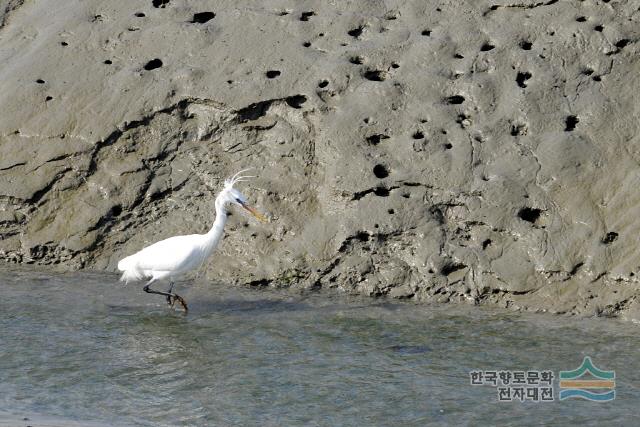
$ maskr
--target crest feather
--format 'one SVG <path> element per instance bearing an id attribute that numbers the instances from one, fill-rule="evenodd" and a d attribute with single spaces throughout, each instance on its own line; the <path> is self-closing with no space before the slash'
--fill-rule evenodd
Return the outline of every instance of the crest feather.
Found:
<path id="1" fill-rule="evenodd" d="M 246 176 L 240 175 L 243 173 L 249 170 L 253 169 L 253 167 L 245 169 L 244 169 L 238 172 L 231 177 L 226 179 L 225 182 L 225 188 L 232 188 L 236 183 L 246 181 L 252 178 L 254 178 L 257 176 Z"/>

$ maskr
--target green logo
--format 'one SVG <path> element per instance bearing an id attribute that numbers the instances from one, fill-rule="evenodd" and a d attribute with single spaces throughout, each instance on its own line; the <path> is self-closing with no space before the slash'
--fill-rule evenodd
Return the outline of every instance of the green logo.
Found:
<path id="1" fill-rule="evenodd" d="M 586 356 L 583 360 L 582 364 L 577 369 L 570 371 L 560 371 L 560 392 L 559 399 L 563 400 L 571 398 L 580 398 L 593 401 L 604 402 L 615 399 L 615 371 L 606 371 L 598 369 L 592 362 L 590 357 Z M 590 374 L 585 378 L 583 377 L 587 374 Z M 597 392 L 590 390 L 600 390 Z"/>

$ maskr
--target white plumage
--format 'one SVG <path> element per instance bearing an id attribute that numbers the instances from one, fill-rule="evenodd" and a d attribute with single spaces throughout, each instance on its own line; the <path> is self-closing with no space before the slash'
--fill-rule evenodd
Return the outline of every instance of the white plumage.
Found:
<path id="1" fill-rule="evenodd" d="M 198 266 L 205 258 L 203 248 L 206 242 L 206 235 L 194 234 L 193 235 L 175 236 L 155 243 L 134 254 L 122 259 L 118 264 L 118 269 L 123 271 L 122 281 L 142 280 L 146 278 L 152 278 L 159 280 L 174 275 L 179 275 Z"/>
<path id="2" fill-rule="evenodd" d="M 118 269 L 123 272 L 120 280 L 125 282 L 134 281 L 149 280 L 144 288 L 145 292 L 164 295 L 171 306 L 178 300 L 187 311 L 187 305 L 183 298 L 172 292 L 173 283 L 167 292 L 156 291 L 149 287 L 155 281 L 168 278 L 170 281 L 175 277 L 197 268 L 205 261 L 217 246 L 222 237 L 227 217 L 226 205 L 231 204 L 241 206 L 261 221 L 267 221 L 263 216 L 247 204 L 246 199 L 240 192 L 233 188 L 234 183 L 240 182 L 249 177 L 238 176 L 242 171 L 225 181 L 225 186 L 215 200 L 216 216 L 212 227 L 207 234 L 194 234 L 171 237 L 153 244 L 132 255 L 126 257 L 118 262 Z"/>

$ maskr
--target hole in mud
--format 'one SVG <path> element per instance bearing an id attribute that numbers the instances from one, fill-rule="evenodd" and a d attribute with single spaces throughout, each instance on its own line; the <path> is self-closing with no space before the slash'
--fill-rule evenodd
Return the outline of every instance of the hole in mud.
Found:
<path id="1" fill-rule="evenodd" d="M 46 96 L 45 101 L 47 102 L 53 100 L 53 97 L 51 96 Z"/>
<path id="2" fill-rule="evenodd" d="M 448 150 L 452 149 L 452 147 L 453 147 L 451 143 L 445 143 L 444 146 L 444 148 Z"/>
<path id="3" fill-rule="evenodd" d="M 68 46 L 68 43 L 63 41 L 64 42 L 59 43 L 63 46 Z"/>
<path id="4" fill-rule="evenodd" d="M 454 95 L 449 97 L 448 97 L 444 100 L 449 104 L 462 104 L 465 100 L 465 98 L 463 96 L 459 95 Z"/>
<path id="5" fill-rule="evenodd" d="M 518 123 L 514 124 L 513 123 L 511 127 L 510 134 L 513 136 L 522 136 L 527 135 L 528 131 L 526 124 Z"/>
<path id="6" fill-rule="evenodd" d="M 303 12 L 300 17 L 300 21 L 309 21 L 311 17 L 315 15 L 315 12 L 311 11 L 306 11 L 308 12 Z"/>
<path id="7" fill-rule="evenodd" d="M 285 101 L 290 107 L 298 109 L 302 108 L 302 105 L 307 101 L 307 97 L 303 95 L 296 95 L 285 98 Z"/>
<path id="8" fill-rule="evenodd" d="M 454 53 L 454 58 L 459 59 L 464 59 L 464 56 L 462 54 L 456 53 L 455 55 Z"/>
<path id="9" fill-rule="evenodd" d="M 391 138 L 387 135 L 383 134 L 375 134 L 367 137 L 366 138 L 367 142 L 372 145 L 378 145 L 382 140 Z"/>
<path id="10" fill-rule="evenodd" d="M 602 25 L 596 25 L 595 27 L 594 25 L 594 30 L 598 32 L 602 32 L 604 30 L 604 26 Z"/>
<path id="11" fill-rule="evenodd" d="M 349 59 L 349 62 L 353 64 L 360 65 L 364 63 L 364 57 L 360 56 L 354 56 Z"/>
<path id="12" fill-rule="evenodd" d="M 378 187 L 374 189 L 374 193 L 376 196 L 383 197 L 388 197 L 390 193 L 390 190 L 384 187 Z"/>
<path id="13" fill-rule="evenodd" d="M 160 59 L 156 58 L 147 63 L 144 67 L 144 69 L 148 71 L 153 70 L 159 68 L 163 66 L 163 62 Z"/>
<path id="14" fill-rule="evenodd" d="M 449 262 L 444 265 L 441 270 L 441 274 L 445 276 L 447 276 L 455 272 L 463 269 L 467 267 L 465 264 L 459 263 Z"/>
<path id="15" fill-rule="evenodd" d="M 482 242 L 482 249 L 485 250 L 490 244 L 491 246 L 492 241 L 491 239 L 487 239 Z"/>
<path id="16" fill-rule="evenodd" d="M 288 10 L 284 10 L 280 12 L 279 15 L 281 16 L 285 16 L 289 14 L 291 12 Z"/>
<path id="17" fill-rule="evenodd" d="M 134 14 L 134 16 L 139 17 L 141 18 L 146 16 L 145 13 L 141 12 L 138 12 Z"/>
<path id="18" fill-rule="evenodd" d="M 260 102 L 254 103 L 248 106 L 241 109 L 236 112 L 238 119 L 242 122 L 257 120 L 258 119 L 266 114 L 272 104 L 272 101 L 264 101 Z"/>
<path id="19" fill-rule="evenodd" d="M 584 16 L 580 16 L 576 18 L 576 21 L 579 22 L 585 22 L 587 21 L 587 17 Z"/>
<path id="20" fill-rule="evenodd" d="M 385 80 L 387 76 L 385 72 L 380 70 L 368 70 L 363 73 L 363 77 L 371 81 L 381 82 Z"/>
<path id="21" fill-rule="evenodd" d="M 396 213 L 395 212 L 393 208 L 389 208 L 387 212 L 392 215 Z"/>
<path id="22" fill-rule="evenodd" d="M 602 80 L 601 76 L 596 75 L 596 76 L 593 77 L 593 80 L 599 82 Z"/>
<path id="23" fill-rule="evenodd" d="M 495 46 L 489 43 L 485 43 L 481 46 L 480 50 L 484 52 L 493 50 L 495 47 Z"/>
<path id="24" fill-rule="evenodd" d="M 152 3 L 152 5 L 156 8 L 165 8 L 170 2 L 170 0 L 153 0 Z"/>
<path id="25" fill-rule="evenodd" d="M 565 128 L 564 130 L 568 132 L 575 130 L 576 126 L 579 122 L 579 118 L 577 116 L 571 115 L 566 117 L 565 122 Z"/>
<path id="26" fill-rule="evenodd" d="M 423 36 L 430 36 L 432 31 L 426 29 L 421 32 L 422 37 Z"/>
<path id="27" fill-rule="evenodd" d="M 391 67 L 395 69 L 399 68 L 400 66 L 399 64 L 394 62 L 394 63 L 391 64 Z"/>
<path id="28" fill-rule="evenodd" d="M 44 84 L 46 82 L 42 79 L 38 79 L 37 78 L 36 83 L 40 84 Z"/>
<path id="29" fill-rule="evenodd" d="M 118 216 L 122 213 L 122 209 L 121 205 L 114 205 L 110 210 L 108 214 L 108 216 L 116 217 Z"/>
<path id="30" fill-rule="evenodd" d="M 389 172 L 385 166 L 381 164 L 378 164 L 374 166 L 373 171 L 374 174 L 377 178 L 381 179 L 385 178 L 389 176 Z"/>
<path id="31" fill-rule="evenodd" d="M 530 79 L 533 75 L 529 72 L 524 71 L 526 72 L 518 72 L 516 77 L 516 81 L 519 87 L 524 88 L 528 87 L 527 86 L 526 81 Z"/>
<path id="32" fill-rule="evenodd" d="M 270 70 L 265 73 L 265 74 L 267 78 L 272 79 L 277 77 L 281 75 L 281 72 L 277 70 Z"/>
<path id="33" fill-rule="evenodd" d="M 355 238 L 361 242 L 365 242 L 369 241 L 370 236 L 369 235 L 366 231 L 359 231 L 358 233 L 354 235 L 354 239 Z"/>
<path id="34" fill-rule="evenodd" d="M 212 12 L 202 12 L 198 13 L 195 13 L 191 22 L 194 23 L 198 23 L 202 24 L 207 22 L 214 18 L 216 14 Z"/>
<path id="35" fill-rule="evenodd" d="M 519 45 L 523 50 L 527 50 L 527 51 L 532 49 L 532 43 L 529 41 L 524 40 L 520 42 Z"/>
<path id="36" fill-rule="evenodd" d="M 608 232 L 604 238 L 602 239 L 602 243 L 607 244 L 609 244 L 617 240 L 618 236 L 619 236 L 618 233 L 614 232 Z"/>
<path id="37" fill-rule="evenodd" d="M 630 42 L 630 40 L 628 39 L 621 39 L 615 43 L 615 45 L 618 49 L 622 49 L 627 46 Z"/>
<path id="38" fill-rule="evenodd" d="M 110 60 L 106 60 L 105 59 L 104 64 L 111 65 L 112 63 L 112 61 Z"/>
<path id="39" fill-rule="evenodd" d="M 318 87 L 323 88 L 327 87 L 329 83 L 328 80 L 323 80 L 318 83 Z"/>
<path id="40" fill-rule="evenodd" d="M 519 210 L 518 214 L 517 214 L 519 218 L 525 221 L 532 223 L 532 224 L 536 222 L 539 218 L 541 214 L 541 209 L 536 208 L 524 207 Z"/>
<path id="41" fill-rule="evenodd" d="M 420 131 L 416 131 L 412 136 L 414 139 L 423 139 L 424 137 L 424 133 Z"/>
<path id="42" fill-rule="evenodd" d="M 359 26 L 359 27 L 352 29 L 347 32 L 347 34 L 355 38 L 359 37 L 363 32 L 364 28 L 363 26 Z"/>
<path id="43" fill-rule="evenodd" d="M 309 47 L 311 46 L 311 42 L 307 42 L 309 41 L 305 42 L 304 41 L 303 46 L 308 48 Z"/>
<path id="44" fill-rule="evenodd" d="M 584 68 L 581 73 L 584 75 L 589 76 L 593 74 L 594 72 L 594 70 L 589 68 Z"/>
<path id="45" fill-rule="evenodd" d="M 233 82 L 233 80 L 227 80 L 228 85 L 229 84 L 232 84 Z"/>

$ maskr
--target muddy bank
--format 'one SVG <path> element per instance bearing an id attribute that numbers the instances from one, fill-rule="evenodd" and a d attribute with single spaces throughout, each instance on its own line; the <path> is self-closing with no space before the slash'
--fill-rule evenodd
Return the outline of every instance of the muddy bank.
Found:
<path id="1" fill-rule="evenodd" d="M 113 270 L 118 259 L 152 242 L 176 234 L 204 232 L 213 220 L 213 198 L 223 179 L 241 168 L 254 167 L 258 177 L 243 190 L 273 221 L 261 226 L 238 214 L 231 217 L 223 245 L 203 274 L 212 280 L 260 286 L 337 287 L 351 293 L 443 302 L 461 301 L 559 313 L 614 315 L 640 320 L 638 182 L 640 106 L 633 96 L 640 88 L 638 49 L 640 12 L 634 1 L 500 2 L 487 1 L 393 2 L 359 1 L 332 7 L 323 2 L 281 2 L 259 5 L 254 2 L 111 1 L 26 2 L 0 1 L 0 106 L 0 257 L 7 262 L 50 265 L 63 269 Z"/>

